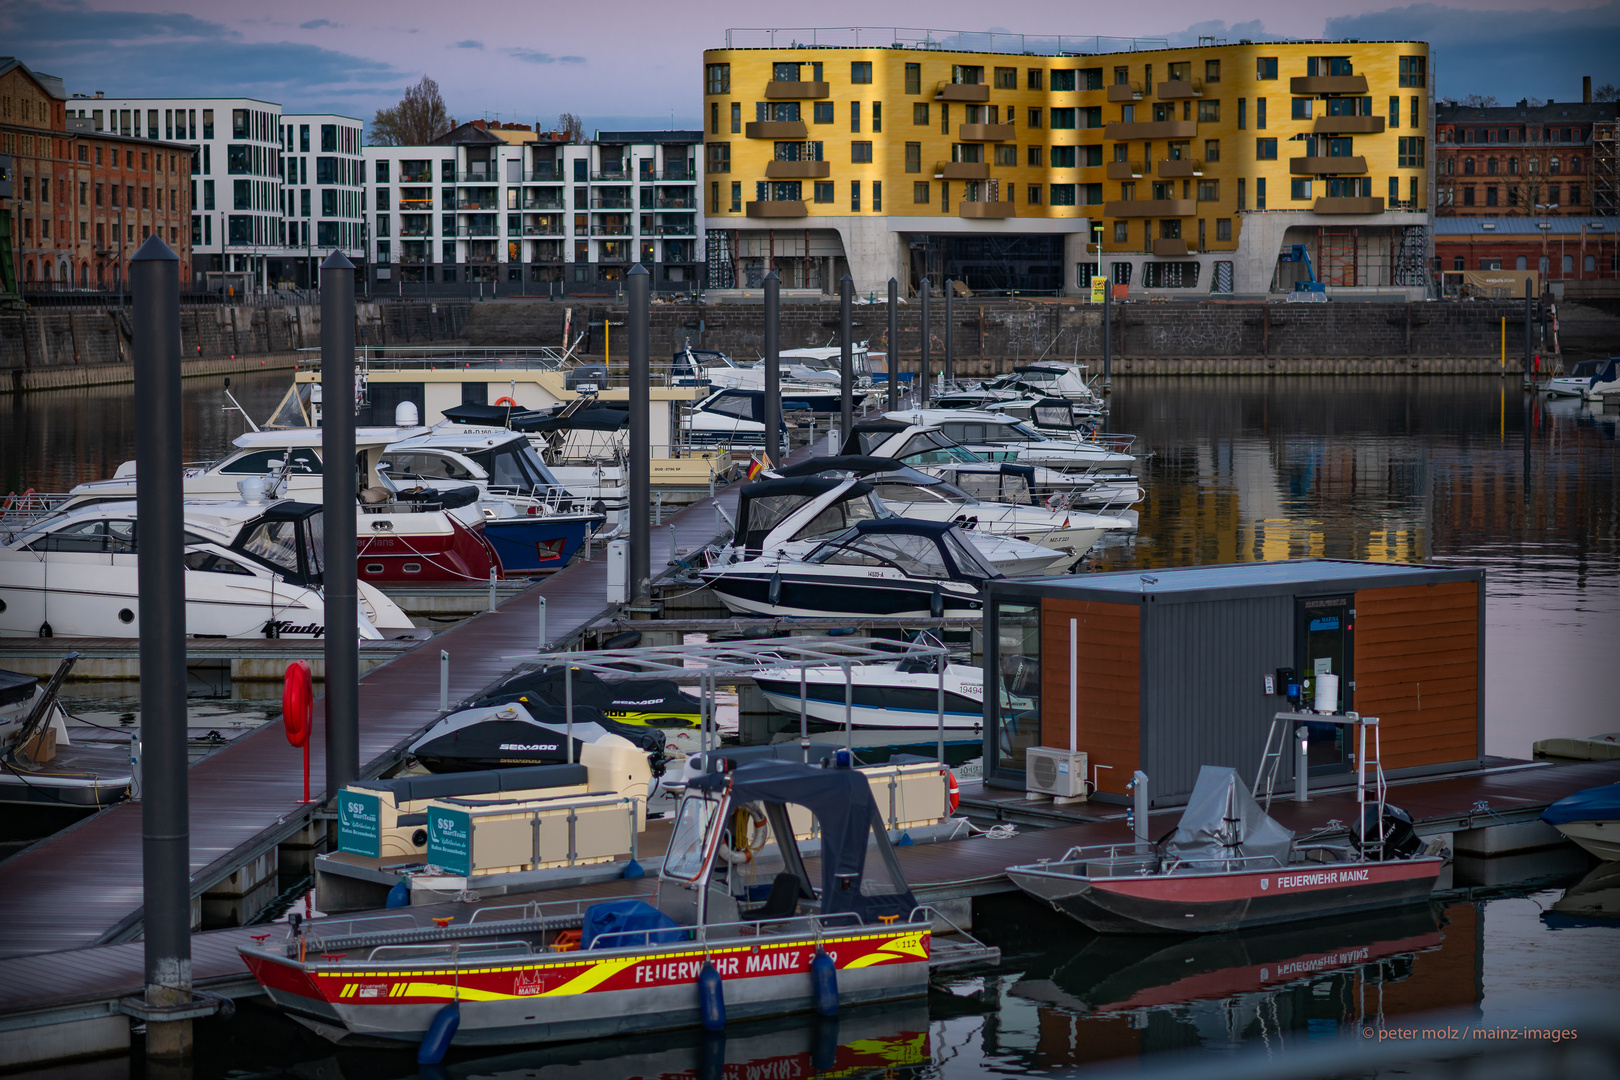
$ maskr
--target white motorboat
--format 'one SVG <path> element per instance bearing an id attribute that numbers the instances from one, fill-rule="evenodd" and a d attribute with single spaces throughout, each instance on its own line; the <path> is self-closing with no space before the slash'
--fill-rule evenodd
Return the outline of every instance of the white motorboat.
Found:
<path id="1" fill-rule="evenodd" d="M 58 699 L 59 690 L 79 655 L 73 652 L 62 660 L 53 676 L 43 685 L 32 675 L 0 670 L 0 803 L 95 809 L 120 801 L 128 794 L 132 778 L 131 752 L 128 748 L 74 744 L 66 722 L 68 715 Z"/>
<path id="2" fill-rule="evenodd" d="M 269 502 L 185 503 L 186 631 L 192 637 L 235 638 L 283 637 L 320 638 L 325 632 L 325 600 L 320 590 L 323 570 L 322 509 L 318 504 L 281 500 Z M 139 637 L 137 504 L 126 501 L 99 503 L 52 515 L 19 531 L 0 547 L 0 637 Z M 359 581 L 355 631 L 363 639 L 426 637 L 390 599 L 367 582 Z"/>
<path id="3" fill-rule="evenodd" d="M 1620 860 L 1620 782 L 1582 790 L 1555 802 L 1540 817 L 1569 839 L 1597 858 L 1607 861 Z"/>
<path id="4" fill-rule="evenodd" d="M 939 656 L 906 656 L 893 662 L 850 665 L 847 674 L 848 701 L 847 720 L 852 729 L 927 732 L 938 732 L 942 712 L 946 737 L 978 736 L 983 726 L 983 669 L 963 664 L 946 664 L 942 708 L 940 696 Z M 756 673 L 753 679 L 770 704 L 779 711 L 797 716 L 803 703 L 805 715 L 822 729 L 843 728 L 846 722 L 846 671 L 838 666 L 824 666 L 800 670 L 768 669 Z"/>
<path id="5" fill-rule="evenodd" d="M 957 410 L 917 410 L 886 413 L 885 418 L 918 426 L 935 427 L 950 441 L 971 451 L 987 461 L 1009 461 L 1067 471 L 1129 470 L 1137 464 L 1137 458 L 1128 451 L 1132 436 L 1112 436 L 1105 442 L 1078 437 L 1059 439 L 1050 437 L 1015 417 L 987 411 Z M 861 452 L 904 457 L 884 450 L 863 448 Z"/>
<path id="6" fill-rule="evenodd" d="M 698 573 L 732 613 L 741 614 L 808 617 L 881 616 L 908 617 L 976 617 L 982 612 L 984 582 L 1001 576 L 952 524 L 900 518 L 861 521 L 822 543 L 801 559 L 773 553 L 735 563 L 713 565 Z"/>
<path id="7" fill-rule="evenodd" d="M 1605 393 L 1612 387 L 1620 389 L 1620 375 L 1615 372 L 1615 357 L 1603 359 L 1589 359 L 1575 362 L 1568 374 L 1549 379 L 1543 388 L 1551 396 L 1566 396 L 1585 398 L 1593 396 L 1592 391 L 1602 388 Z"/>
<path id="8" fill-rule="evenodd" d="M 805 556 L 820 542 L 861 520 L 876 520 L 900 516 L 874 495 L 871 483 L 845 476 L 797 475 L 772 477 L 742 486 L 739 495 L 734 544 L 719 554 L 715 561 L 735 561 L 770 552 L 789 557 Z M 975 531 L 964 534 L 986 561 L 1004 576 L 1039 573 L 1059 573 L 1072 567 L 1081 556 L 1007 536 Z"/>
<path id="9" fill-rule="evenodd" d="M 1074 405 L 1076 411 L 1094 417 L 1102 413 L 1102 402 L 1083 375 L 1084 366 L 1043 361 L 1017 367 L 1013 371 L 990 380 L 946 391 L 935 396 L 932 404 L 939 409 L 993 409 L 1026 419 L 1034 402 L 1043 398 L 1062 398 Z"/>
<path id="10" fill-rule="evenodd" d="M 1005 502 L 1023 506 L 1042 506 L 1052 510 L 1084 507 L 1119 516 L 1129 516 L 1126 508 L 1145 498 L 1145 491 L 1134 476 L 1123 474 L 1076 474 L 1008 462 L 972 462 L 944 463 L 917 470 L 943 479 L 979 499 L 990 502 Z"/>
<path id="11" fill-rule="evenodd" d="M 780 470 L 779 475 L 790 477 L 829 472 L 854 476 L 873 486 L 873 492 L 895 515 L 956 524 L 969 534 L 984 533 L 1008 537 L 1073 555 L 1077 561 L 1107 532 L 1134 532 L 1136 521 L 1125 516 L 1098 514 L 982 500 L 943 479 L 887 459 L 853 456 L 814 458 Z"/>

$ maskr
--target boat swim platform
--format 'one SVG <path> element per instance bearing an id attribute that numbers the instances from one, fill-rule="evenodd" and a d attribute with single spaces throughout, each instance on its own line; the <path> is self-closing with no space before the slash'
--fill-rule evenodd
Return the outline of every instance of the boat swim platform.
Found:
<path id="1" fill-rule="evenodd" d="M 974 897 L 1018 892 L 1006 874 L 1007 867 L 1061 857 L 1070 847 L 1133 842 L 1122 808 L 1089 803 L 1089 810 L 1103 819 L 1022 830 L 1005 836 L 983 833 L 963 838 L 894 848 L 904 874 L 919 902 L 944 908 L 952 920 L 968 930 Z M 118 1015 L 120 999 L 140 994 L 144 984 L 144 954 L 140 941 L 127 941 L 56 952 L 37 952 L 0 958 L 0 1051 L 16 1031 Z M 1523 763 L 1483 775 L 1417 779 L 1391 787 L 1397 803 L 1432 825 L 1472 821 L 1479 830 L 1497 827 L 1493 813 L 1534 813 L 1574 791 L 1620 780 L 1620 762 L 1561 764 Z M 311 928 L 372 916 L 406 916 L 425 926 L 435 917 L 467 918 L 475 909 L 538 902 L 594 902 L 649 895 L 655 885 L 651 878 L 622 878 L 486 897 L 472 903 L 444 903 L 313 918 Z M 231 997 L 257 996 L 260 991 L 236 952 L 259 934 L 284 935 L 284 923 L 201 932 L 192 936 L 193 976 L 196 989 Z M 1354 792 L 1327 791 L 1302 804 L 1274 796 L 1271 812 L 1283 825 L 1301 832 L 1354 818 Z M 963 785 L 963 808 L 1012 795 L 971 782 Z M 1150 815 L 1149 836 L 1160 836 L 1179 820 L 1181 808 L 1168 808 Z M 818 864 L 813 856 L 805 861 L 813 871 Z M 1491 809 L 1474 808 L 1483 799 Z"/>
<path id="2" fill-rule="evenodd" d="M 550 649 L 569 648 L 583 628 L 606 612 L 607 559 L 578 560 L 499 604 L 373 666 L 359 679 L 360 779 L 375 778 L 400 762 L 411 740 L 440 718 L 440 651 L 449 653 L 449 695 L 452 708 L 510 675 L 519 655 L 539 652 L 539 600 L 546 600 L 546 635 Z M 141 932 L 141 805 L 126 801 L 20 851 L 0 866 L 0 924 L 26 929 L 0 940 L 0 957 L 55 952 L 129 940 Z M 309 762 L 316 803 L 302 804 L 302 751 L 289 745 L 279 724 L 266 724 L 195 763 L 189 770 L 191 881 L 193 899 L 312 825 L 324 799 L 325 749 L 324 699 L 315 700 Z M 673 523 L 678 548 L 696 552 L 715 540 L 715 499 L 707 498 L 666 518 L 664 532 Z M 271 647 L 306 650 L 275 657 L 276 664 L 321 657 L 321 644 L 283 641 Z M 49 662 L 53 671 L 67 639 L 45 639 L 56 647 Z M 187 649 L 221 648 L 232 644 L 192 641 Z M 138 643 L 120 639 L 134 662 Z M 735 491 L 721 491 L 716 498 L 735 504 Z M 38 639 L 16 639 L 37 647 Z"/>

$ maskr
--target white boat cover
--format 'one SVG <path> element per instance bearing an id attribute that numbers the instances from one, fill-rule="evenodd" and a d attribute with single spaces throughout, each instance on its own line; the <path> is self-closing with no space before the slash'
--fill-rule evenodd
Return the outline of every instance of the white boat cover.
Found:
<path id="1" fill-rule="evenodd" d="M 1203 765 L 1177 828 L 1166 846 L 1168 855 L 1184 860 L 1251 859 L 1274 858 L 1279 865 L 1287 865 L 1294 834 L 1269 817 L 1254 799 L 1233 768 Z"/>

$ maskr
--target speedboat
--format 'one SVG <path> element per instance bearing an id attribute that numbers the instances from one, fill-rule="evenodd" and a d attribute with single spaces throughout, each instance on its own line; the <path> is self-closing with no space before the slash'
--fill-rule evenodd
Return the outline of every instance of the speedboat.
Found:
<path id="1" fill-rule="evenodd" d="M 892 513 L 909 518 L 955 523 L 968 535 L 987 534 L 1014 539 L 1071 555 L 1064 570 L 1082 558 L 1106 532 L 1134 532 L 1135 521 L 1125 517 L 983 501 L 943 479 L 928 475 L 892 460 L 859 456 L 814 458 L 779 471 L 786 477 L 831 472 L 848 474 L 871 486 L 872 492 Z M 1039 567 L 1019 572 L 1039 572 Z"/>
<path id="2" fill-rule="evenodd" d="M 1023 506 L 1043 506 L 1050 510 L 1084 507 L 1123 516 L 1123 510 L 1145 498 L 1145 491 L 1135 477 L 1126 475 L 1061 473 L 1054 470 L 1006 462 L 970 461 L 951 461 L 917 470 L 941 478 L 979 499 L 989 502 L 1003 502 Z"/>
<path id="3" fill-rule="evenodd" d="M 789 557 L 806 555 L 816 544 L 859 520 L 875 520 L 900 516 L 874 494 L 873 484 L 861 479 L 815 474 L 772 477 L 742 486 L 739 493 L 733 546 L 720 552 L 716 559 L 755 557 L 767 551 Z M 1081 555 L 990 531 L 965 531 L 964 536 L 1002 576 L 1049 572 L 1056 573 L 1073 567 Z"/>
<path id="4" fill-rule="evenodd" d="M 484 533 L 506 570 L 517 572 L 551 571 L 563 567 L 607 517 L 565 488 L 542 461 L 524 434 L 504 428 L 478 427 L 445 422 L 428 431 L 391 443 L 380 457 L 379 466 L 394 484 L 439 492 L 465 486 L 476 488 L 484 516 Z"/>
<path id="5" fill-rule="evenodd" d="M 185 619 L 188 636 L 219 638 L 321 638 L 326 631 L 323 580 L 322 506 L 293 500 L 184 503 Z M 138 637 L 141 627 L 135 502 L 100 502 L 48 516 L 19 531 L 0 547 L 0 637 Z M 350 628 L 363 639 L 420 639 L 427 636 L 377 587 L 359 580 L 357 623 Z"/>
<path id="6" fill-rule="evenodd" d="M 1068 471 L 1128 470 L 1136 465 L 1138 459 L 1127 452 L 1132 436 L 1110 436 L 1108 442 L 1079 437 L 1051 438 L 1015 417 L 988 411 L 928 409 L 883 414 L 888 419 L 926 427 L 937 427 L 947 439 L 986 460 L 1008 461 Z M 861 452 L 903 457 L 903 454 L 890 454 L 886 448 L 871 448 Z"/>
<path id="7" fill-rule="evenodd" d="M 978 617 L 982 610 L 984 582 L 1002 576 L 982 558 L 956 527 L 949 523 L 892 518 L 860 521 L 817 546 L 800 559 L 772 552 L 736 563 L 709 566 L 698 574 L 734 614 L 812 617 L 841 616 L 946 617 Z"/>
<path id="8" fill-rule="evenodd" d="M 1610 369 L 1615 362 L 1615 357 L 1603 359 L 1591 359 L 1574 362 L 1568 374 L 1547 380 L 1543 389 L 1551 396 L 1587 397 L 1594 386 L 1614 381 L 1617 375 Z"/>
<path id="9" fill-rule="evenodd" d="M 398 439 L 427 433 L 427 428 L 407 425 L 400 427 L 363 427 L 356 430 L 356 466 L 365 478 L 359 493 L 356 532 L 357 573 L 361 580 L 379 584 L 487 582 L 492 569 L 501 577 L 501 563 L 486 535 L 484 515 L 478 504 L 479 491 L 468 484 L 436 491 L 420 488 L 401 490 L 379 466 L 384 449 Z M 234 451 L 214 463 L 187 469 L 181 483 L 185 499 L 196 502 L 223 502 L 241 499 L 243 485 L 257 482 L 267 496 L 316 503 L 324 502 L 321 428 L 255 430 L 233 440 Z M 72 489 L 62 509 L 136 497 L 135 462 L 125 462 L 110 479 L 81 484 Z"/>
<path id="10" fill-rule="evenodd" d="M 1554 803 L 1542 813 L 1542 820 L 1551 825 L 1567 838 L 1597 858 L 1608 861 L 1620 860 L 1620 783 L 1581 790 Z"/>
<path id="11" fill-rule="evenodd" d="M 1305 919 L 1325 919 L 1370 910 L 1428 901 L 1444 861 L 1440 856 L 1417 854 L 1421 846 L 1406 815 L 1382 802 L 1368 803 L 1348 845 L 1299 839 L 1264 812 L 1233 769 L 1204 765 L 1175 832 L 1162 841 L 1074 848 L 1055 860 L 1010 867 L 1007 875 L 1026 893 L 1098 932 L 1143 933 L 1213 933 Z"/>
<path id="12" fill-rule="evenodd" d="M 57 696 L 77 657 L 76 652 L 65 657 L 50 680 L 43 687 L 35 676 L 0 669 L 0 803 L 99 809 L 121 800 L 128 794 L 133 775 L 130 749 L 75 745 L 70 737 L 65 711 Z"/>
<path id="13" fill-rule="evenodd" d="M 799 715 L 802 701 L 805 715 L 821 730 L 843 728 L 847 720 L 852 729 L 937 732 L 942 714 L 945 733 L 956 740 L 968 735 L 976 742 L 983 727 L 983 668 L 959 664 L 947 664 L 942 685 L 938 655 L 913 655 L 890 662 L 851 664 L 847 672 L 838 665 L 798 670 L 768 668 L 753 675 L 754 681 L 772 707 L 786 714 Z M 846 685 L 850 694 L 846 713 Z"/>
<path id="14" fill-rule="evenodd" d="M 965 445 L 944 429 L 952 415 L 973 417 L 973 427 L 956 427 L 958 434 L 982 435 L 981 427 L 992 421 L 997 430 L 1018 423 L 1012 418 L 986 413 L 964 413 L 947 410 L 929 410 L 925 413 L 896 413 L 857 421 L 842 448 L 842 453 L 895 458 L 912 467 L 923 469 L 955 463 L 1010 462 L 1073 475 L 1099 472 L 1116 473 L 1134 466 L 1136 459 L 1129 454 L 1117 453 L 1100 446 L 1078 447 L 1062 461 L 1052 462 L 1065 456 L 1055 451 L 1038 455 L 1047 460 L 1025 460 L 1019 447 L 984 443 Z M 1041 485 L 1055 491 L 1050 484 Z"/>
<path id="15" fill-rule="evenodd" d="M 406 908 L 384 929 L 335 920 L 290 922 L 283 940 L 241 946 L 241 957 L 275 1006 L 333 1042 L 419 1046 L 418 1056 L 433 1061 L 450 1046 L 557 1042 L 704 1026 L 715 1032 L 729 1022 L 922 996 L 932 970 L 958 963 L 995 962 L 1000 953 L 971 939 L 935 940 L 932 911 L 918 905 L 905 881 L 867 777 L 854 769 L 765 760 L 696 777 L 686 784 L 653 894 L 590 905 L 571 901 L 482 909 L 465 922 L 412 916 Z M 430 805 L 428 859 L 442 858 L 459 844 L 468 864 L 479 860 L 478 845 L 499 840 L 456 824 L 468 818 L 449 803 Z M 799 848 L 794 820 L 813 816 L 820 827 L 818 872 L 812 875 Z"/>

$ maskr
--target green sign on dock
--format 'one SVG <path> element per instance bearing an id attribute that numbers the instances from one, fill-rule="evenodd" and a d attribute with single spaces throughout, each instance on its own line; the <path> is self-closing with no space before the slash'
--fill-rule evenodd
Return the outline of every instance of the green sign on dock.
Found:
<path id="1" fill-rule="evenodd" d="M 339 821 L 338 847 L 340 851 L 374 858 L 380 856 L 379 803 L 376 795 L 345 790 L 340 793 L 338 801 Z"/>
<path id="2" fill-rule="evenodd" d="M 469 875 L 471 871 L 471 817 L 467 812 L 430 806 L 428 810 L 428 836 L 426 849 L 427 863 L 450 874 Z"/>

